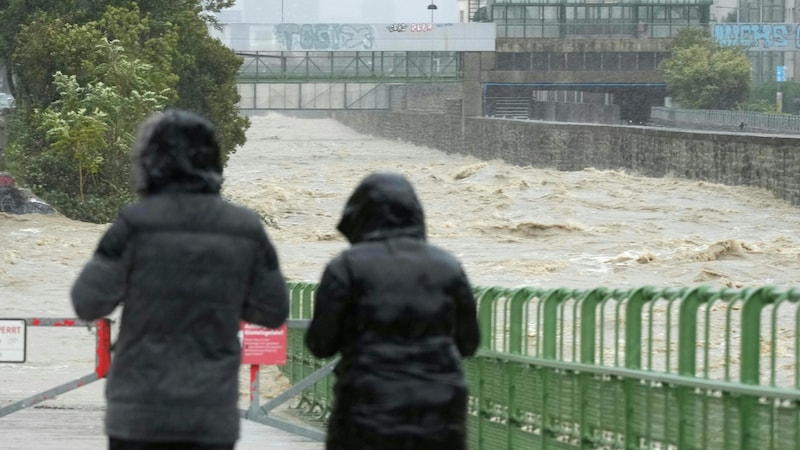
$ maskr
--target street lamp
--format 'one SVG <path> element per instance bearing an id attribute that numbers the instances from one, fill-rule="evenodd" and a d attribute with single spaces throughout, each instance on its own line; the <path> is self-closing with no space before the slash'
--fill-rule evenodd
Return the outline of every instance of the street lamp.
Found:
<path id="1" fill-rule="evenodd" d="M 431 25 L 433 25 L 434 21 L 434 13 L 438 8 L 435 4 L 433 0 L 431 0 L 431 5 L 430 3 L 427 7 L 427 9 L 431 11 Z"/>

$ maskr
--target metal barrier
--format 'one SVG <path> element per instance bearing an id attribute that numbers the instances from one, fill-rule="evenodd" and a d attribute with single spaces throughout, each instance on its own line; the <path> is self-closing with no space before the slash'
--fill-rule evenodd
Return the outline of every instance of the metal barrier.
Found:
<path id="1" fill-rule="evenodd" d="M 798 288 L 784 291 L 773 288 L 713 290 L 709 288 L 659 289 L 649 287 L 627 290 L 594 289 L 588 290 L 476 287 L 482 338 L 479 355 L 464 362 L 471 393 L 468 421 L 470 449 L 588 448 L 686 448 L 723 449 L 800 448 L 800 294 Z M 325 364 L 305 350 L 301 328 L 290 330 L 288 363 L 282 370 L 294 383 Z M 332 376 L 325 377 L 319 384 L 302 392 L 299 406 L 323 421 L 332 406 Z M 309 319 L 312 314 L 313 283 L 291 283 L 292 318 Z"/>
<path id="2" fill-rule="evenodd" d="M 111 319 L 100 319 L 91 323 L 76 319 L 34 318 L 25 318 L 26 326 L 35 327 L 85 327 L 90 328 L 94 325 L 96 332 L 96 362 L 94 372 L 63 384 L 39 393 L 25 399 L 7 405 L 0 408 L 0 417 L 4 416 L 53 398 L 59 395 L 84 386 L 103 378 L 107 375 L 111 361 Z"/>
<path id="3" fill-rule="evenodd" d="M 741 131 L 747 133 L 767 133 L 796 134 L 800 133 L 800 116 L 790 114 L 762 113 L 747 111 L 710 110 L 696 110 L 661 107 L 651 107 L 651 122 L 665 126 L 695 128 L 715 128 L 728 131 Z"/>
<path id="4" fill-rule="evenodd" d="M 325 433 L 319 430 L 290 422 L 270 416 L 270 412 L 314 386 L 322 379 L 327 378 L 332 371 L 337 360 L 333 360 L 326 363 L 322 363 L 306 373 L 301 377 L 292 378 L 292 387 L 269 401 L 262 406 L 259 405 L 259 379 L 260 365 L 250 365 L 249 406 L 247 410 L 240 409 L 240 417 L 302 436 L 318 441 L 325 441 Z M 302 339 L 302 331 L 307 328 L 309 320 L 293 320 L 289 319 L 287 323 L 288 327 L 287 341 L 296 340 L 299 334 Z M 291 344 L 288 344 L 287 353 L 291 352 Z"/>
<path id="5" fill-rule="evenodd" d="M 712 290 L 708 288 L 660 289 L 646 287 L 627 291 L 600 289 L 585 291 L 487 288 L 479 291 L 479 312 L 484 339 L 479 357 L 465 361 L 471 388 L 470 441 L 472 448 L 604 447 L 609 448 L 797 448 L 800 442 L 800 381 L 797 364 L 800 354 L 797 332 L 800 327 L 800 290 L 779 291 L 771 287 L 737 290 Z"/>
<path id="6" fill-rule="evenodd" d="M 329 367 L 332 369 L 338 359 L 319 359 L 313 356 L 304 344 L 304 331 L 312 317 L 313 307 L 313 295 L 317 287 L 316 283 L 289 283 L 291 300 L 290 319 L 305 325 L 289 328 L 287 347 L 287 364 L 280 367 L 282 373 L 288 377 L 293 385 L 312 376 Z M 314 385 L 300 391 L 299 403 L 294 407 L 311 420 L 324 423 L 329 416 L 333 402 L 333 390 L 335 379 L 331 373 L 318 380 Z"/>

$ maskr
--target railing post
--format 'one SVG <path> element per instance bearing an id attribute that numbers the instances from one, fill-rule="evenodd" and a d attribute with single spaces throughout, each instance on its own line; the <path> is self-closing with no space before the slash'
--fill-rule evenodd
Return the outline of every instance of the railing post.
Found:
<path id="1" fill-rule="evenodd" d="M 509 352 L 513 354 L 523 354 L 522 349 L 522 344 L 523 340 L 527 339 L 527 331 L 526 329 L 527 323 L 524 319 L 528 319 L 528 314 L 526 309 L 530 304 L 530 299 L 538 295 L 537 290 L 526 287 L 515 290 L 511 295 L 510 308 L 509 348 Z"/>
<path id="2" fill-rule="evenodd" d="M 111 319 L 103 318 L 95 321 L 96 331 L 96 363 L 95 372 L 98 378 L 105 378 L 110 368 L 111 360 Z"/>
<path id="3" fill-rule="evenodd" d="M 247 412 L 248 418 L 252 418 L 257 412 L 259 408 L 259 379 L 260 365 L 254 364 L 250 365 L 249 394 L 250 405 Z"/>
<path id="4" fill-rule="evenodd" d="M 761 330 L 761 314 L 764 306 L 774 301 L 774 295 L 770 295 L 773 289 L 769 286 L 755 290 L 746 296 L 741 309 L 741 324 L 740 383 L 748 385 L 760 385 Z M 740 436 L 741 448 L 759 448 L 757 424 L 758 399 L 751 396 L 742 396 L 740 406 L 741 431 Z"/>
<path id="5" fill-rule="evenodd" d="M 495 349 L 496 343 L 496 319 L 494 311 L 495 302 L 499 297 L 505 293 L 505 289 L 498 287 L 492 287 L 481 294 L 477 301 L 478 305 L 479 325 L 481 333 L 480 340 L 480 348 L 487 350 L 491 350 Z"/>

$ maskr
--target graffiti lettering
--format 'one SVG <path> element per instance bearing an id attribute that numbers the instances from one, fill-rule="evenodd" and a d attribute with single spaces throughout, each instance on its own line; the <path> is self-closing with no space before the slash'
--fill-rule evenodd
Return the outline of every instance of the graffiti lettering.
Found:
<path id="1" fill-rule="evenodd" d="M 275 28 L 276 37 L 286 50 L 327 50 L 331 51 L 340 50 L 369 50 L 373 47 L 375 35 L 373 27 L 369 25 L 355 24 L 278 24 Z"/>
<path id="2" fill-rule="evenodd" d="M 433 30 L 433 24 L 427 23 L 412 24 L 408 25 L 404 23 L 399 24 L 393 24 L 386 27 L 389 32 L 404 32 L 408 31 L 413 32 L 425 32 Z"/>
<path id="3" fill-rule="evenodd" d="M 800 48 L 800 28 L 792 24 L 715 24 L 713 31 L 714 38 L 721 46 L 740 46 L 753 49 L 758 48 L 764 50 L 775 50 L 788 49 L 790 45 L 790 36 L 792 36 L 792 28 L 797 28 L 794 32 L 794 48 Z"/>

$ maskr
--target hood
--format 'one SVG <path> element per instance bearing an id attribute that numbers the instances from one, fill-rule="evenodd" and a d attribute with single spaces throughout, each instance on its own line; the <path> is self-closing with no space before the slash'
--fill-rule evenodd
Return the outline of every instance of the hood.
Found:
<path id="1" fill-rule="evenodd" d="M 219 193 L 222 183 L 222 165 L 219 146 L 214 126 L 208 120 L 188 111 L 174 109 L 154 114 L 140 125 L 132 150 L 131 186 L 140 197 L 165 192 Z"/>
<path id="2" fill-rule="evenodd" d="M 378 240 L 396 236 L 409 236 L 425 239 L 425 229 L 423 209 L 410 182 L 402 175 L 391 173 L 375 173 L 368 176 L 360 183 L 347 202 L 337 229 L 353 244 L 368 240 Z"/>

